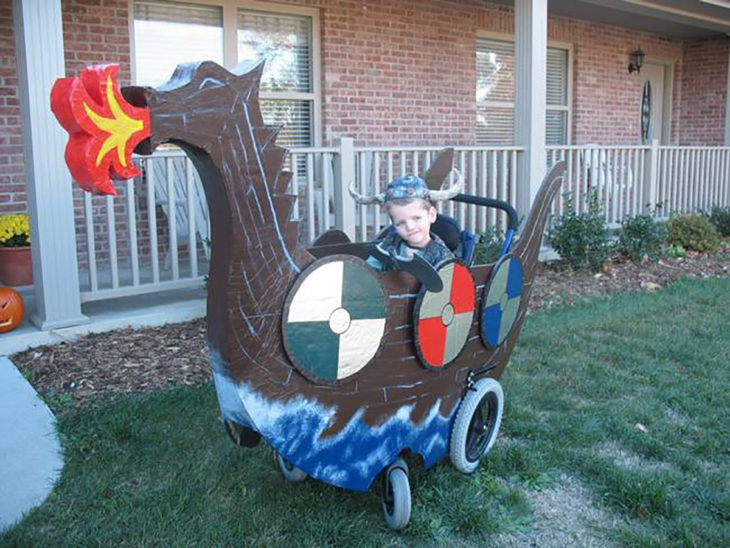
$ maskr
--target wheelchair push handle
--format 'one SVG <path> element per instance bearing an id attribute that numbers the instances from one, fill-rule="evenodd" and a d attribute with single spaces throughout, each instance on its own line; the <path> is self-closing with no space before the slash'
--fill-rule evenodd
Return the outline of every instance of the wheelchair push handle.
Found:
<path id="1" fill-rule="evenodd" d="M 490 207 L 499 209 L 503 211 L 507 214 L 508 220 L 507 228 L 504 245 L 501 255 L 503 256 L 509 252 L 513 237 L 519 225 L 519 218 L 517 212 L 511 204 L 502 200 L 471 195 L 461 193 L 452 198 L 453 201 L 458 202 L 486 207 Z"/>
<path id="2" fill-rule="evenodd" d="M 518 214 L 512 205 L 502 200 L 477 196 L 473 195 L 461 193 L 452 198 L 452 201 L 470 204 L 487 207 L 497 208 L 505 211 L 508 217 L 508 229 L 516 230 L 518 226 L 519 222 Z"/>

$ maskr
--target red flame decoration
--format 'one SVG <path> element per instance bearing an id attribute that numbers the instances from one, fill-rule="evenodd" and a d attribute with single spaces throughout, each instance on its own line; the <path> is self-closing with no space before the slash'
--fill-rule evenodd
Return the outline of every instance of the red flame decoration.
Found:
<path id="1" fill-rule="evenodd" d="M 149 109 L 135 107 L 126 102 L 118 88 L 117 77 L 118 65 L 95 65 L 84 69 L 80 77 L 57 79 L 51 93 L 51 108 L 57 119 L 70 136 L 65 153 L 66 162 L 73 177 L 84 190 L 96 194 L 117 194 L 110 179 L 122 180 L 138 176 L 140 172 L 132 163 L 132 152 L 138 144 L 150 135 L 150 122 Z"/>

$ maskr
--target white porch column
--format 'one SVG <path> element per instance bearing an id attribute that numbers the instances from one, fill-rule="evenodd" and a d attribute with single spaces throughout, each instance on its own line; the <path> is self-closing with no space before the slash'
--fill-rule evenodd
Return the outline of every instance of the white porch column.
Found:
<path id="1" fill-rule="evenodd" d="M 32 253 L 36 310 L 30 321 L 45 330 L 82 323 L 88 320 L 81 313 L 71 181 L 70 175 L 64 163 L 64 150 L 67 136 L 54 118 L 50 109 L 50 91 L 55 80 L 65 75 L 63 49 L 61 7 L 60 0 L 13 0 L 14 31 L 19 82 L 18 86 L 23 125 L 25 171 L 32 241 Z"/>
<path id="2" fill-rule="evenodd" d="M 525 148 L 525 152 L 519 155 L 517 187 L 517 212 L 522 216 L 527 214 L 546 171 L 545 128 L 546 104 L 546 60 L 547 38 L 547 0 L 515 0 L 515 54 L 516 58 L 515 97 L 515 144 Z"/>
<path id="3" fill-rule="evenodd" d="M 356 214 L 355 203 L 348 191 L 349 185 L 356 180 L 356 163 L 354 147 L 354 139 L 350 137 L 340 137 L 335 143 L 339 150 L 336 162 L 336 180 L 334 186 L 335 220 L 336 227 L 346 233 L 353 242 L 356 238 Z"/>

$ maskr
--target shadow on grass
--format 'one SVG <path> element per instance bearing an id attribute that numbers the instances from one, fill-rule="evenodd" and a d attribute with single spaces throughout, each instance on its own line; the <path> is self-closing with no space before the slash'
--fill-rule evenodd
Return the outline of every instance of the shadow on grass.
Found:
<path id="1" fill-rule="evenodd" d="M 249 451 L 230 444 L 217 415 L 218 407 L 211 384 L 117 399 L 102 406 L 72 410 L 59 419 L 67 463 L 59 483 L 46 503 L 0 539 L 1 546 L 29 545 L 156 544 L 352 546 L 489 543 L 505 530 L 529 533 L 532 514 L 523 492 L 543 488 L 561 472 L 581 479 L 598 503 L 613 508 L 625 525 L 610 533 L 611 539 L 634 545 L 730 545 L 730 465 L 729 426 L 730 280 L 684 282 L 660 293 L 626 296 L 530 315 L 504 380 L 506 406 L 501 437 L 478 473 L 467 478 L 452 469 L 447 460 L 428 471 L 412 462 L 413 517 L 410 526 L 400 535 L 389 530 L 383 521 L 377 485 L 368 493 L 351 493 L 310 480 L 298 485 L 286 483 L 277 471 L 272 451 L 263 444 Z"/>

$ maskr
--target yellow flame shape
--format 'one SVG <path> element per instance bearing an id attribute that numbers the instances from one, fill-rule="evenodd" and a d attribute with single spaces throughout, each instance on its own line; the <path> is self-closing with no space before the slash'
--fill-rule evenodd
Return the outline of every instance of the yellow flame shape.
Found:
<path id="1" fill-rule="evenodd" d="M 108 76 L 106 88 L 107 100 L 114 118 L 106 118 L 99 115 L 85 103 L 83 105 L 87 114 L 93 123 L 103 131 L 109 133 L 109 137 L 105 140 L 96 158 L 96 167 L 100 165 L 104 156 L 111 150 L 116 148 L 120 164 L 125 167 L 127 166 L 125 151 L 125 146 L 127 142 L 135 132 L 142 130 L 144 126 L 143 121 L 132 118 L 125 113 L 119 105 L 113 92 L 112 78 Z"/>

